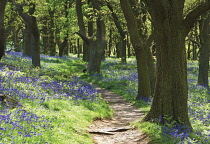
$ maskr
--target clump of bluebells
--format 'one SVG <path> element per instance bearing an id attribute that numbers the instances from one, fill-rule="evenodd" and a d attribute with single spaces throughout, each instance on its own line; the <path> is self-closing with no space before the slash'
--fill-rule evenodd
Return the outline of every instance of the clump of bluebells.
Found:
<path id="1" fill-rule="evenodd" d="M 0 141 L 3 142 L 7 142 L 11 143 L 15 141 L 22 140 L 18 142 L 20 142 L 24 143 L 24 139 L 28 137 L 35 137 L 40 136 L 42 135 L 41 130 L 43 127 L 47 130 L 51 129 L 50 120 L 45 118 L 45 116 L 38 116 L 21 108 L 20 109 L 16 109 L 12 111 L 7 109 L 3 110 L 0 111 L 0 122 L 1 120 L 0 127 Z M 21 140 L 20 138 L 21 136 Z"/>
<path id="2" fill-rule="evenodd" d="M 155 128 L 159 130 L 163 136 L 165 138 L 161 140 L 163 141 L 161 142 L 165 143 L 169 143 L 168 142 L 176 144 L 177 143 L 184 143 L 184 141 L 188 140 L 191 132 L 192 132 L 192 128 L 191 127 L 187 125 L 182 123 L 182 122 L 171 121 L 171 118 L 169 117 L 163 116 L 159 116 L 159 118 L 157 119 L 152 119 L 151 122 L 156 123 L 156 124 Z"/>
<path id="3" fill-rule="evenodd" d="M 24 104 L 29 104 L 42 105 L 43 103 L 52 99 L 61 99 L 74 101 L 77 104 L 84 100 L 90 102 L 97 101 L 98 97 L 97 91 L 93 87 L 86 83 L 82 81 L 76 76 L 72 77 L 69 81 L 55 80 L 50 77 L 41 77 L 45 74 L 41 74 L 31 71 L 26 75 L 27 69 L 24 67 L 16 67 L 9 64 L 0 63 L 0 94 L 7 94 L 13 97 L 19 101 Z M 37 115 L 29 110 L 25 110 L 24 107 L 21 107 L 13 109 L 6 107 L 1 106 L 0 115 L 0 142 L 7 142 L 11 143 L 16 142 L 24 143 L 24 139 L 36 137 L 41 137 L 38 139 L 42 140 L 42 136 L 43 128 L 46 130 L 53 128 L 51 124 L 53 120 L 49 119 L 44 116 Z M 19 53 L 10 52 L 10 54 L 6 56 L 7 62 L 13 61 L 24 61 L 28 62 L 32 59 L 29 57 L 24 57 Z M 41 58 L 47 60 L 47 56 L 41 56 Z M 56 74 L 56 71 L 48 70 L 52 73 Z M 44 143 L 47 141 L 40 141 L 40 143 Z"/>
<path id="4" fill-rule="evenodd" d="M 14 71 L 3 71 L 1 72 L 5 72 L 4 75 L 0 74 L 1 82 L 0 86 L 1 90 L 2 93 L 12 95 L 17 98 L 20 99 L 27 99 L 43 101 L 43 99 L 48 99 L 57 98 L 62 99 L 67 98 L 65 99 L 80 100 L 78 99 L 85 100 L 89 100 L 93 101 L 98 98 L 97 97 L 97 91 L 93 89 L 93 87 L 86 83 L 82 81 L 77 77 L 73 77 L 71 81 L 58 81 L 46 79 L 42 79 L 41 77 L 31 77 L 23 75 L 19 75 Z"/>

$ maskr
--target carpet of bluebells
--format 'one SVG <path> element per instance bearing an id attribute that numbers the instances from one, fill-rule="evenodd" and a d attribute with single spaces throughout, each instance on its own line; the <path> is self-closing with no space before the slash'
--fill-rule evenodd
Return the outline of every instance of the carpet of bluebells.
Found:
<path id="1" fill-rule="evenodd" d="M 198 62 L 188 62 L 188 77 L 189 93 L 188 98 L 189 96 L 188 104 L 189 114 L 191 123 L 194 130 L 193 135 L 187 127 L 186 129 L 182 126 L 174 124 L 168 124 L 167 126 L 161 127 L 157 126 L 156 129 L 160 128 L 162 132 L 165 137 L 173 139 L 174 143 L 178 143 L 182 144 L 187 143 L 193 143 L 204 144 L 210 143 L 210 94 L 208 90 L 201 86 L 197 85 L 198 69 Z M 98 79 L 100 79 L 101 83 L 114 83 L 113 85 L 114 89 L 118 89 L 124 93 L 129 94 L 130 97 L 134 97 L 134 100 L 137 95 L 137 88 L 138 78 L 136 66 L 136 62 L 131 60 L 126 64 L 120 64 L 120 61 L 111 59 L 107 59 L 109 60 L 104 61 L 102 75 L 98 75 Z M 146 99 L 142 98 L 148 105 L 151 105 L 151 100 Z"/>
<path id="2" fill-rule="evenodd" d="M 37 105 L 37 104 L 41 105 L 45 102 L 54 99 L 68 99 L 79 103 L 80 100 L 96 101 L 97 97 L 97 91 L 93 89 L 90 85 L 80 80 L 78 77 L 74 76 L 70 79 L 65 81 L 61 81 L 51 78 L 58 73 L 52 68 L 46 68 L 45 72 L 50 71 L 50 77 L 46 77 L 44 73 L 39 73 L 33 69 L 29 70 L 26 66 L 31 64 L 31 57 L 23 57 L 21 53 L 16 53 L 12 52 L 5 57 L 7 64 L 3 63 L 0 63 L 0 93 L 4 94 L 8 94 L 14 97 L 22 103 L 29 103 Z M 165 137 L 173 139 L 174 143 L 187 143 L 208 144 L 210 140 L 210 93 L 204 88 L 198 85 L 197 86 L 198 66 L 197 62 L 188 62 L 188 73 L 189 95 L 188 105 L 190 120 L 194 130 L 193 134 L 187 129 L 183 129 L 183 127 L 175 124 L 170 124 L 166 126 L 159 126 L 153 128 L 160 129 Z M 29 110 L 22 107 L 13 109 L 1 107 L 0 112 L 0 142 L 22 143 L 29 138 L 40 137 L 40 141 L 36 141 L 36 143 L 47 143 L 47 141 L 42 141 L 43 126 L 47 131 L 53 128 L 51 124 L 52 120 L 43 115 L 36 115 L 35 112 Z M 93 75 L 102 83 L 109 83 L 109 88 L 118 89 L 124 93 L 129 95 L 131 99 L 135 99 L 137 92 L 137 79 L 136 61 L 130 61 L 126 64 L 119 64 L 119 60 L 109 60 L 109 59 L 103 62 L 103 69 L 101 75 Z M 69 58 L 65 57 L 61 58 L 53 57 L 50 60 L 50 57 L 42 55 L 41 60 L 49 63 L 47 64 L 43 63 L 43 69 L 48 66 L 50 62 L 57 61 L 60 59 L 68 60 Z M 149 105 L 151 105 L 151 100 L 141 98 Z M 14 66 L 14 61 L 16 62 L 16 66 Z M 8 62 L 13 61 L 11 64 Z"/>
<path id="3" fill-rule="evenodd" d="M 25 104 L 29 103 L 33 105 L 42 105 L 43 103 L 52 99 L 68 99 L 73 101 L 86 100 L 93 101 L 97 99 L 97 91 L 93 89 L 90 85 L 82 81 L 76 76 L 72 77 L 69 81 L 56 81 L 48 77 L 42 77 L 43 74 L 37 73 L 33 70 L 28 70 L 25 66 L 31 64 L 31 57 L 23 57 L 21 53 L 12 52 L 5 57 L 7 64 L 3 63 L 0 63 L 0 94 L 7 94 L 17 99 L 21 103 Z M 0 101 L 0 138 L 0 142 L 11 143 L 24 143 L 28 138 L 32 139 L 35 137 L 39 137 L 40 141 L 36 141 L 36 143 L 47 143 L 47 141 L 42 141 L 42 135 L 43 127 L 46 131 L 54 128 L 51 124 L 52 119 L 50 119 L 43 115 L 36 115 L 35 112 L 29 110 L 22 107 L 12 109 L 9 107 L 3 107 Z M 9 63 L 9 61 L 14 61 L 20 63 L 15 66 Z M 41 60 L 46 60 L 50 57 L 45 56 L 41 56 Z M 30 75 L 25 74 L 29 71 Z M 51 75 L 53 70 L 51 69 Z"/>

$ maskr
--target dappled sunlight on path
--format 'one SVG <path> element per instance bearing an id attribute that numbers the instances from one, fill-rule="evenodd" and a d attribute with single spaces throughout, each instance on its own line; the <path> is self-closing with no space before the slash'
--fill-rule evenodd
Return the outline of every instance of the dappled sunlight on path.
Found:
<path id="1" fill-rule="evenodd" d="M 112 119 L 108 120 L 100 120 L 94 121 L 92 125 L 89 127 L 89 131 L 92 135 L 92 136 L 94 143 L 99 144 L 146 144 L 150 143 L 148 138 L 145 134 L 137 129 L 129 125 L 130 122 L 136 121 L 140 118 L 144 117 L 144 113 L 138 108 L 137 108 L 124 100 L 123 97 L 113 93 L 107 90 L 97 87 L 96 88 L 100 94 L 101 93 L 104 100 L 108 102 L 109 106 L 114 110 L 114 116 Z"/>

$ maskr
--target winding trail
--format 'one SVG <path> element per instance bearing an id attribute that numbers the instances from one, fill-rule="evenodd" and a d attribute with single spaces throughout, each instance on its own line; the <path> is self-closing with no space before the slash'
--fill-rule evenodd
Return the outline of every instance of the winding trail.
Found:
<path id="1" fill-rule="evenodd" d="M 109 106 L 114 110 L 114 116 L 112 119 L 108 120 L 100 120 L 94 121 L 92 125 L 89 128 L 89 133 L 91 133 L 93 141 L 96 144 L 152 144 L 149 140 L 145 133 L 142 132 L 137 129 L 130 126 L 129 123 L 137 120 L 140 118 L 144 117 L 144 113 L 138 108 L 137 108 L 124 100 L 122 96 L 120 96 L 102 88 L 96 87 L 100 94 L 101 93 L 104 100 L 108 102 Z"/>

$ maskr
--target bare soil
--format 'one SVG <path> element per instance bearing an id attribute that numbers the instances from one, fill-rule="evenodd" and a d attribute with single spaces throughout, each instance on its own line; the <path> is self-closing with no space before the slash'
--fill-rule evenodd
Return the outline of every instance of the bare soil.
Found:
<path id="1" fill-rule="evenodd" d="M 92 125 L 89 128 L 89 133 L 91 133 L 93 141 L 96 144 L 151 144 L 147 135 L 139 130 L 131 126 L 130 127 L 130 123 L 139 119 L 140 118 L 144 117 L 144 114 L 140 109 L 125 101 L 122 96 L 120 96 L 109 91 L 98 87 L 95 88 L 101 93 L 104 100 L 108 102 L 109 106 L 114 110 L 114 116 L 112 119 L 108 120 L 98 120 L 94 121 Z"/>

